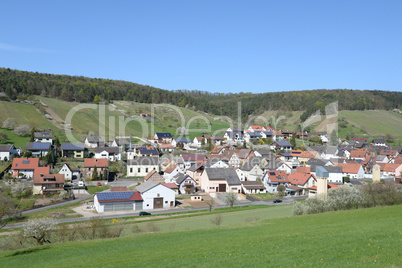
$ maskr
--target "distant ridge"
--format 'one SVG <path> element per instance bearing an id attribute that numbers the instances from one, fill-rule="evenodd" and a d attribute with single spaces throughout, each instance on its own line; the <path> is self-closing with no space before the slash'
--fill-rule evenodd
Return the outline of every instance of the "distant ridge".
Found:
<path id="1" fill-rule="evenodd" d="M 70 101 L 85 102 L 123 100 L 134 101 L 144 103 L 168 103 L 183 107 L 189 106 L 202 111 L 218 115 L 224 115 L 232 117 L 236 116 L 238 111 L 237 104 L 241 100 L 241 115 L 244 119 L 253 114 L 258 114 L 268 110 L 296 111 L 298 110 L 307 111 L 301 116 L 302 122 L 312 113 L 320 108 L 323 112 L 323 108 L 328 104 L 338 100 L 339 110 L 379 110 L 402 109 L 402 92 L 384 91 L 376 90 L 324 89 L 267 93 L 254 94 L 250 93 L 225 94 L 200 91 L 188 91 L 184 90 L 170 91 L 145 85 L 124 81 L 94 78 L 79 76 L 57 75 L 14 70 L 6 68 L 0 68 L 0 92 L 3 92 L 2 98 L 16 99 L 20 95 L 38 95 Z"/>

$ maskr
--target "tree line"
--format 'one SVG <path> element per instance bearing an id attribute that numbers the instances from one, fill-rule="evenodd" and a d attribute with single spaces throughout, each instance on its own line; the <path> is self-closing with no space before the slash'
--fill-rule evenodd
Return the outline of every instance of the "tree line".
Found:
<path id="1" fill-rule="evenodd" d="M 306 111 L 301 117 L 302 122 L 317 110 L 323 111 L 327 104 L 338 101 L 339 110 L 365 110 L 376 109 L 387 110 L 396 108 L 400 109 L 402 102 L 402 92 L 383 91 L 377 90 L 323 89 L 287 92 L 279 92 L 255 94 L 249 93 L 212 93 L 194 90 L 181 90 L 171 91 L 130 82 L 116 80 L 93 78 L 78 76 L 58 75 L 14 70 L 7 68 L 0 68 L 0 92 L 3 92 L 3 98 L 14 100 L 23 95 L 40 95 L 52 98 L 57 98 L 67 101 L 86 103 L 103 101 L 110 102 L 114 100 L 124 100 L 145 103 L 167 103 L 183 107 L 188 106 L 198 110 L 218 115 L 225 115 L 231 117 L 237 116 L 237 104 L 241 101 L 241 115 L 243 119 L 251 115 L 261 113 L 268 110 L 294 111 L 301 110 Z"/>

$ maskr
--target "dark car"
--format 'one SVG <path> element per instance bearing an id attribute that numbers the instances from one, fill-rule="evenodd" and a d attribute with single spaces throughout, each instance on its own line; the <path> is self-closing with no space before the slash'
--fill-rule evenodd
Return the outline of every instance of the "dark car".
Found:
<path id="1" fill-rule="evenodd" d="M 272 202 L 275 203 L 281 203 L 283 201 L 280 199 L 276 199 Z"/>
<path id="2" fill-rule="evenodd" d="M 139 216 L 151 215 L 151 213 L 144 211 L 140 211 L 139 214 Z"/>

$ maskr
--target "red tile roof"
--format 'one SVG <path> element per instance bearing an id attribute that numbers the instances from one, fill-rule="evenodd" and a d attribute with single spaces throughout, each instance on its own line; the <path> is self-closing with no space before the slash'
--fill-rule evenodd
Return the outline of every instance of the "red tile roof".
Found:
<path id="1" fill-rule="evenodd" d="M 289 182 L 294 185 L 305 185 L 311 177 L 315 180 L 316 180 L 314 176 L 315 175 L 303 173 L 298 172 L 294 172 L 289 175 Z"/>
<path id="2" fill-rule="evenodd" d="M 97 197 L 98 195 L 98 200 L 100 203 L 105 202 L 113 202 L 132 201 L 142 201 L 143 199 L 141 195 L 138 191 L 133 192 L 129 191 L 130 192 L 123 191 L 121 192 L 106 192 L 96 193 Z M 124 194 L 128 193 L 132 193 L 131 197 L 128 199 L 116 199 L 116 197 L 119 198 L 118 195 L 118 193 L 124 193 Z M 102 198 L 99 198 L 99 196 L 102 196 Z"/>
<path id="3" fill-rule="evenodd" d="M 316 151 L 303 151 L 300 156 L 300 158 L 315 158 L 315 156 L 316 156 L 318 152 Z"/>
<path id="4" fill-rule="evenodd" d="M 333 184 L 328 184 L 327 187 L 329 189 L 333 188 L 337 188 L 340 186 Z M 317 186 L 311 186 L 313 187 L 309 187 L 309 189 L 316 190 L 317 190 Z"/>
<path id="5" fill-rule="evenodd" d="M 12 170 L 33 170 L 38 167 L 39 167 L 39 158 L 14 158 L 12 164 Z"/>
<path id="6" fill-rule="evenodd" d="M 177 166 L 173 164 L 172 164 L 168 166 L 164 172 L 166 173 L 170 173 L 174 171 L 174 170 Z"/>
<path id="7" fill-rule="evenodd" d="M 160 183 L 163 185 L 171 189 L 178 189 L 179 187 L 174 183 Z"/>
<path id="8" fill-rule="evenodd" d="M 46 174 L 50 174 L 50 167 L 37 167 L 36 169 L 35 167 L 34 174 L 34 175 L 41 174 L 45 175 Z"/>
<path id="9" fill-rule="evenodd" d="M 356 163 L 335 163 L 336 166 L 341 166 L 342 168 L 343 173 L 346 173 L 357 174 L 361 166 L 360 164 Z"/>
<path id="10" fill-rule="evenodd" d="M 368 150 L 352 150 L 350 154 L 350 157 L 353 158 L 364 158 L 368 152 L 366 151 Z"/>
<path id="11" fill-rule="evenodd" d="M 288 176 L 285 171 L 281 170 L 282 171 L 274 170 L 269 170 L 267 171 L 266 171 L 271 182 L 288 182 Z"/>
<path id="12" fill-rule="evenodd" d="M 62 182 L 64 185 L 65 179 L 64 174 L 45 174 L 47 175 L 41 174 L 35 174 L 33 178 L 33 183 L 36 184 L 50 184 L 57 183 L 61 184 Z"/>
<path id="13" fill-rule="evenodd" d="M 87 168 L 91 167 L 91 168 L 96 166 L 97 168 L 101 168 L 108 167 L 108 159 L 98 159 L 86 158 L 84 161 L 84 167 Z"/>
<path id="14" fill-rule="evenodd" d="M 300 166 L 301 167 L 296 167 L 296 172 L 303 173 L 310 173 L 311 171 L 310 167 L 306 167 Z"/>

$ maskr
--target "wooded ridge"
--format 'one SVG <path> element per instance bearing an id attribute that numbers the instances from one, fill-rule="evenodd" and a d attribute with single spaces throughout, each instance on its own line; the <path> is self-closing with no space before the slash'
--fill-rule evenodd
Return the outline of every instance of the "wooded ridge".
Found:
<path id="1" fill-rule="evenodd" d="M 370 110 L 374 109 L 387 110 L 396 108 L 402 109 L 402 92 L 383 91 L 377 90 L 323 89 L 286 92 L 279 92 L 255 94 L 249 93 L 211 93 L 203 91 L 195 91 L 181 90 L 171 91 L 130 82 L 116 80 L 93 78 L 78 76 L 59 75 L 39 73 L 0 68 L 0 91 L 6 94 L 5 98 L 14 100 L 21 95 L 40 95 L 53 98 L 57 98 L 67 101 L 75 101 L 85 103 L 102 101 L 125 100 L 143 103 L 169 103 L 174 105 L 194 107 L 194 109 L 218 115 L 237 116 L 237 103 L 241 100 L 242 117 L 245 118 L 252 114 L 258 114 L 268 110 L 294 111 L 301 110 L 307 111 L 301 116 L 302 121 L 318 109 L 322 109 L 328 104 L 338 100 L 339 110 Z"/>

